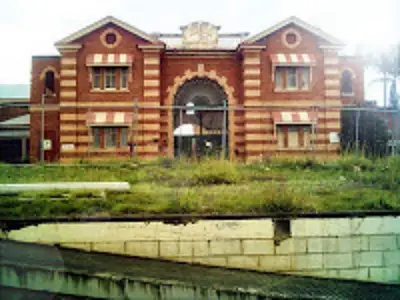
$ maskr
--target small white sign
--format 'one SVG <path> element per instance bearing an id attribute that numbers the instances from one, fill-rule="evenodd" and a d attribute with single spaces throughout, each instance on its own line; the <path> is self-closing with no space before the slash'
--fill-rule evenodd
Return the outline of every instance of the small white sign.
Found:
<path id="1" fill-rule="evenodd" d="M 43 141 L 43 146 L 44 150 L 51 150 L 52 148 L 52 140 L 48 139 L 47 139 Z"/>
<path id="2" fill-rule="evenodd" d="M 329 137 L 330 143 L 340 143 L 340 138 L 338 133 L 336 132 L 330 132 Z"/>
<path id="3" fill-rule="evenodd" d="M 73 144 L 62 144 L 61 147 L 62 150 L 66 151 L 70 151 L 75 149 L 75 145 Z"/>

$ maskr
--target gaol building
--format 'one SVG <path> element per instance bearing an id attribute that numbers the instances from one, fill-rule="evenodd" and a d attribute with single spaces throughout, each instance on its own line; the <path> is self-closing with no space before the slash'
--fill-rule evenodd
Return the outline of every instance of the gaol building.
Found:
<path id="1" fill-rule="evenodd" d="M 291 17 L 257 34 L 224 32 L 220 27 L 206 22 L 194 22 L 182 27 L 175 33 L 148 33 L 113 17 L 106 17 L 54 43 L 60 56 L 33 56 L 32 61 L 30 120 L 30 154 L 32 162 L 41 159 L 65 162 L 83 159 L 110 159 L 136 157 L 146 159 L 187 155 L 204 155 L 215 152 L 230 158 L 245 161 L 259 160 L 269 156 L 299 156 L 306 155 L 333 157 L 339 152 L 340 111 L 343 106 L 356 104 L 363 100 L 363 68 L 361 60 L 356 57 L 341 56 L 342 42 L 319 29 L 295 17 Z"/>

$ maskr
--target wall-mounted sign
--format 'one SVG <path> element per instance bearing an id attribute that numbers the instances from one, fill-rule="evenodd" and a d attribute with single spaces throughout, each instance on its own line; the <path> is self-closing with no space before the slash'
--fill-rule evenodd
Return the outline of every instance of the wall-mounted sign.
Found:
<path id="1" fill-rule="evenodd" d="M 70 151 L 75 149 L 75 145 L 73 144 L 62 144 L 61 147 L 62 150 L 66 151 Z"/>
<path id="2" fill-rule="evenodd" d="M 330 143 L 340 143 L 340 138 L 338 133 L 336 132 L 331 132 L 330 131 L 329 136 Z"/>
<path id="3" fill-rule="evenodd" d="M 43 140 L 43 146 L 44 150 L 52 150 L 52 140 L 48 139 L 44 139 L 46 140 Z"/>

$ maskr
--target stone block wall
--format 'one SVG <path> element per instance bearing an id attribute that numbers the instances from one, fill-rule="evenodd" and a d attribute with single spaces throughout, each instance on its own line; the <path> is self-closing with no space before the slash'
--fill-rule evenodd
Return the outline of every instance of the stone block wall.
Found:
<path id="1" fill-rule="evenodd" d="M 207 265 L 271 272 L 276 272 L 323 277 L 364 280 L 391 283 L 400 283 L 400 217 L 387 216 L 383 217 L 348 218 L 305 218 L 283 221 L 275 221 L 271 219 L 243 220 L 203 220 L 183 225 L 165 224 L 161 222 L 81 223 L 55 224 L 42 224 L 8 232 L 7 238 L 20 241 L 53 244 L 90 251 L 95 251 Z"/>

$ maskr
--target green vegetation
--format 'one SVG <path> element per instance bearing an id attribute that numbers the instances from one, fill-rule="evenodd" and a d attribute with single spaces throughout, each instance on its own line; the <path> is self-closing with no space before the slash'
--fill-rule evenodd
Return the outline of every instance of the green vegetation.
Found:
<path id="1" fill-rule="evenodd" d="M 268 162 L 248 164 L 233 163 L 214 159 L 205 159 L 199 163 L 182 160 L 175 161 L 162 159 L 153 163 L 128 162 L 69 166 L 48 166 L 38 165 L 23 167 L 8 165 L 0 165 L 0 183 L 70 181 L 128 181 L 132 186 L 130 192 L 58 191 L 37 193 L 22 193 L 18 195 L 3 195 L 0 199 L 0 217 L 85 216 L 105 216 L 171 214 L 187 213 L 200 214 L 258 213 L 288 212 L 292 213 L 311 212 L 334 212 L 356 210 L 400 210 L 400 157 L 371 160 L 363 157 L 346 156 L 334 162 L 320 162 L 308 159 L 296 160 L 273 160 Z"/>

